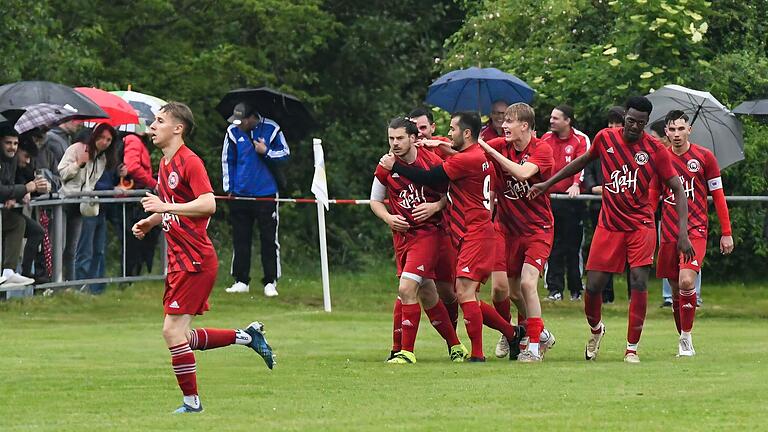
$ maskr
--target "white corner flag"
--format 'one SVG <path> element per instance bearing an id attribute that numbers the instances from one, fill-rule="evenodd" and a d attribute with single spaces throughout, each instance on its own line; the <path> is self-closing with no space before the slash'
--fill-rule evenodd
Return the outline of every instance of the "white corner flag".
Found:
<path id="1" fill-rule="evenodd" d="M 311 187 L 311 191 L 315 196 L 318 202 L 322 203 L 327 211 L 329 208 L 329 202 L 326 176 L 324 160 L 324 154 L 322 146 L 322 140 L 317 138 L 313 138 L 314 164 L 315 170 Z"/>

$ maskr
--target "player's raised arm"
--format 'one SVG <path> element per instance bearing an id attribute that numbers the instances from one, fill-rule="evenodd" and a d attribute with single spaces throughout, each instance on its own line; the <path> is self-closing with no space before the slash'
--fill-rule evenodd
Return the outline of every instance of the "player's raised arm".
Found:
<path id="1" fill-rule="evenodd" d="M 589 151 L 575 159 L 546 181 L 540 183 L 534 184 L 528 192 L 528 198 L 531 199 L 545 192 L 553 185 L 562 180 L 573 176 L 581 171 L 592 161 L 598 158 L 598 154 L 595 152 Z"/>
<path id="2" fill-rule="evenodd" d="M 436 188 L 448 183 L 449 179 L 442 165 L 435 166 L 428 170 L 416 167 L 409 166 L 396 161 L 394 155 L 388 154 L 382 157 L 379 164 L 385 169 L 390 170 L 406 177 L 412 181 L 429 187 Z"/>
<path id="3" fill-rule="evenodd" d="M 481 147 L 499 163 L 503 171 L 507 173 L 519 181 L 525 181 L 539 172 L 539 168 L 535 163 L 527 162 L 520 164 L 516 163 L 508 159 L 495 149 L 483 140 L 479 138 L 478 142 Z"/>

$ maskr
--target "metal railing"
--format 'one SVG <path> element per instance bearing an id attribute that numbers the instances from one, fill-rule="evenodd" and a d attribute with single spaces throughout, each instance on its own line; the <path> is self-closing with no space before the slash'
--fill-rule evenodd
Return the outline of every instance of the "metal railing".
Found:
<path id="1" fill-rule="evenodd" d="M 103 283 L 123 283 L 152 280 L 164 280 L 167 273 L 167 260 L 165 236 L 161 236 L 160 244 L 161 274 L 149 274 L 133 276 L 126 276 L 126 243 L 125 239 L 127 228 L 126 206 L 133 203 L 138 203 L 148 190 L 106 190 L 104 191 L 86 191 L 65 195 L 54 193 L 42 195 L 30 201 L 29 206 L 33 209 L 50 209 L 52 214 L 49 228 L 49 237 L 51 241 L 52 263 L 51 282 L 33 285 L 34 289 L 53 289 L 74 286 Z M 121 276 L 84 279 L 63 280 L 63 256 L 65 241 L 65 221 L 64 206 L 71 204 L 90 203 L 97 202 L 101 204 L 121 204 L 122 233 L 120 233 L 121 245 Z M 25 289 L 30 286 L 26 286 L 4 289 L 0 284 L 0 292 Z M 0 238 L 0 254 L 3 250 L 1 236 Z M 2 219 L 0 215 L 0 231 L 2 231 Z"/>

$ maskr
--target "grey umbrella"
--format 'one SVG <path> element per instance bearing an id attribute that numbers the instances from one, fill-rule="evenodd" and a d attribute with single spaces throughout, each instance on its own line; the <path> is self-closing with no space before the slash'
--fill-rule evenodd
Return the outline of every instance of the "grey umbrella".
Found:
<path id="1" fill-rule="evenodd" d="M 762 99 L 758 100 L 747 101 L 743 102 L 733 109 L 734 114 L 751 115 L 768 115 L 768 99 Z"/>
<path id="2" fill-rule="evenodd" d="M 676 85 L 667 85 L 646 96 L 653 104 L 653 110 L 651 114 L 649 124 L 665 117 L 670 110 L 682 110 L 691 117 L 692 132 L 689 138 L 691 142 L 704 146 L 713 152 L 722 169 L 744 159 L 742 126 L 734 114 L 708 92 L 699 91 Z"/>
<path id="3" fill-rule="evenodd" d="M 92 118 L 108 118 L 107 114 L 95 103 L 91 99 L 64 85 L 45 81 L 21 81 L 0 86 L 0 106 L 11 108 L 19 108 L 40 103 L 56 104 L 75 111 L 79 114 Z"/>

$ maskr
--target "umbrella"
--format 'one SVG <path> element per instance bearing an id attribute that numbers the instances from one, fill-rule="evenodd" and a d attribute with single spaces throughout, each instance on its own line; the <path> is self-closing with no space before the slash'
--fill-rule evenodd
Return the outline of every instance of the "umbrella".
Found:
<path id="1" fill-rule="evenodd" d="M 691 142 L 704 146 L 713 152 L 722 169 L 744 159 L 742 126 L 734 114 L 708 92 L 699 91 L 676 85 L 667 85 L 646 96 L 653 104 L 653 109 L 649 120 L 649 124 L 665 117 L 670 110 L 682 110 L 691 118 L 690 123 L 693 127 L 689 138 Z"/>
<path id="2" fill-rule="evenodd" d="M 87 97 L 64 85 L 45 81 L 22 81 L 0 86 L 0 106 L 11 108 L 19 108 L 40 103 L 56 104 L 75 111 L 90 118 L 108 118 L 107 114 L 95 103 Z"/>
<path id="3" fill-rule="evenodd" d="M 750 115 L 768 115 L 768 99 L 757 100 L 747 101 L 743 102 L 733 109 L 733 113 L 737 114 Z"/>
<path id="4" fill-rule="evenodd" d="M 166 104 L 166 101 L 151 95 L 150 95 L 129 90 L 127 91 L 117 91 L 109 92 L 120 97 L 129 103 L 136 111 L 141 121 L 142 119 L 147 126 L 153 122 L 156 114 L 160 111 L 160 108 Z"/>
<path id="5" fill-rule="evenodd" d="M 24 113 L 26 109 L 18 108 L 0 107 L 0 125 L 4 126 L 6 122 L 11 124 L 11 125 L 15 124 Z"/>
<path id="6" fill-rule="evenodd" d="M 127 102 L 119 96 L 113 94 L 97 88 L 78 87 L 74 89 L 92 100 L 108 114 L 109 118 L 105 122 L 113 126 L 117 126 L 129 124 L 137 124 L 139 121 L 138 114 L 134 108 Z"/>
<path id="7" fill-rule="evenodd" d="M 510 104 L 521 102 L 530 103 L 535 92 L 528 84 L 513 75 L 501 71 L 495 68 L 483 68 L 471 67 L 471 68 L 452 71 L 440 77 L 429 86 L 426 102 L 450 112 L 476 110 L 484 114 L 490 113 L 493 102 L 502 100 Z"/>
<path id="8" fill-rule="evenodd" d="M 279 124 L 283 132 L 288 138 L 299 139 L 306 135 L 315 125 L 313 118 L 307 109 L 300 100 L 293 96 L 267 87 L 245 88 L 233 90 L 227 93 L 216 107 L 217 112 L 226 119 L 232 115 L 235 105 L 242 102 L 250 104 L 263 116 L 273 120 Z"/>
<path id="9" fill-rule="evenodd" d="M 60 105 L 44 103 L 37 104 L 26 106 L 24 112 L 15 123 L 14 127 L 18 133 L 23 133 L 38 127 L 49 127 L 57 125 L 73 119 L 85 119 L 91 117 L 85 116 L 69 108 L 66 108 Z"/>

